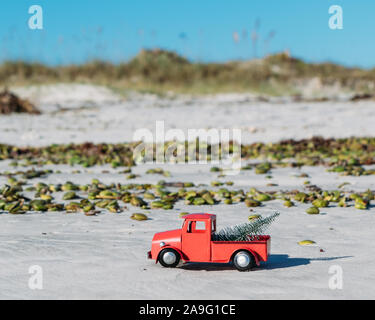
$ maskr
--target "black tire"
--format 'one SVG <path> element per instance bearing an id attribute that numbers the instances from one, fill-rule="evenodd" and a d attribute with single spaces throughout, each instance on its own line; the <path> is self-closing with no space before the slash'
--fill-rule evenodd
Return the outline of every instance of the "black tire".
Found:
<path id="1" fill-rule="evenodd" d="M 180 261 L 180 257 L 179 253 L 172 249 L 168 248 L 163 250 L 162 251 L 159 255 L 159 261 L 160 263 L 163 267 L 172 268 L 176 267 L 179 263 Z M 174 258 L 173 260 L 173 256 L 174 254 Z"/>
<path id="2" fill-rule="evenodd" d="M 255 259 L 253 255 L 247 251 L 243 250 L 236 253 L 233 258 L 233 263 L 237 270 L 242 272 L 245 271 L 250 271 L 256 264 Z"/>

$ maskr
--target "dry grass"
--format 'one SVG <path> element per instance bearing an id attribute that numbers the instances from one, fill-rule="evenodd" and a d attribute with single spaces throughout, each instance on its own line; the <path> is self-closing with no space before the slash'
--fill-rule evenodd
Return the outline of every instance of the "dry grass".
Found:
<path id="1" fill-rule="evenodd" d="M 356 68 L 348 68 L 331 63 L 311 64 L 284 54 L 273 55 L 263 59 L 241 62 L 236 61 L 224 63 L 192 63 L 172 52 L 157 50 L 143 50 L 134 58 L 126 63 L 114 64 L 102 61 L 94 61 L 79 65 L 72 65 L 52 67 L 40 64 L 13 61 L 3 63 L 0 67 L 0 85 L 6 86 L 24 84 L 36 84 L 56 82 L 76 82 L 93 83 L 107 85 L 119 89 L 134 89 L 144 91 L 161 92 L 172 91 L 180 93 L 246 92 L 250 91 L 272 95 L 289 94 L 296 94 L 296 82 L 319 77 L 323 85 L 338 85 L 342 88 L 361 93 L 374 93 L 373 83 L 375 79 L 375 70 L 367 70 Z"/>

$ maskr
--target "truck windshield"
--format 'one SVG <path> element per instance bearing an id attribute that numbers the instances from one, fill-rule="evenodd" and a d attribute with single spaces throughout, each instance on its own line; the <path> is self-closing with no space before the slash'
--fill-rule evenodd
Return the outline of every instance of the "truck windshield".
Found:
<path id="1" fill-rule="evenodd" d="M 187 232 L 190 233 L 192 232 L 192 229 L 193 221 L 189 221 L 188 223 Z"/>

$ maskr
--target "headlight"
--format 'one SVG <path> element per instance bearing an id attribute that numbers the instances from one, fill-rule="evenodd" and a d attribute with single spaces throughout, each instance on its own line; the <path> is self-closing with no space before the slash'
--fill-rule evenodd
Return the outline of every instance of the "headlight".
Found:
<path id="1" fill-rule="evenodd" d="M 160 247 L 161 247 L 165 246 L 165 242 L 160 242 Z"/>

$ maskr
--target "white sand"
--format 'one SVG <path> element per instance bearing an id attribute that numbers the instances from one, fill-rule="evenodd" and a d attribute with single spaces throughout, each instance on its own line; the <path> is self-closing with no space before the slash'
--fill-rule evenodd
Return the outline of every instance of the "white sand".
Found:
<path id="1" fill-rule="evenodd" d="M 51 86 L 20 88 L 14 90 L 23 97 L 29 98 L 45 113 L 41 116 L 13 115 L 0 117 L 0 141 L 21 145 L 47 145 L 52 143 L 83 142 L 118 142 L 131 141 L 136 130 L 145 128 L 155 133 L 155 121 L 165 121 L 165 130 L 181 128 L 187 138 L 187 129 L 237 128 L 242 130 L 242 139 L 243 143 L 277 141 L 291 138 L 300 139 L 320 135 L 326 137 L 375 136 L 375 102 L 360 102 L 354 103 L 344 102 L 304 103 L 271 103 L 257 102 L 252 95 L 230 94 L 199 98 L 185 97 L 180 99 L 166 98 L 161 99 L 153 95 L 131 95 L 125 100 L 105 88 L 85 85 L 59 85 Z"/>
<path id="2" fill-rule="evenodd" d="M 172 211 L 153 210 L 146 214 L 152 219 L 142 222 L 133 221 L 129 217 L 132 213 L 143 211 L 131 206 L 121 214 L 104 213 L 93 218 L 79 214 L 49 213 L 31 213 L 20 216 L 0 213 L 0 298 L 43 299 L 79 299 L 120 298 L 141 299 L 246 299 L 295 298 L 300 299 L 375 298 L 374 215 L 374 207 L 366 211 L 332 206 L 322 210 L 322 215 L 310 216 L 303 211 L 309 206 L 303 203 L 286 210 L 279 199 L 251 212 L 244 205 L 186 206 L 180 201 Z M 120 104 L 91 105 L 92 110 L 70 111 L 33 117 L 14 115 L 0 118 L 0 141 L 20 145 L 39 145 L 64 142 L 101 141 L 113 142 L 131 140 L 133 130 L 141 126 L 153 128 L 155 119 L 168 119 L 168 125 L 179 128 L 200 127 L 255 127 L 260 131 L 244 134 L 244 141 L 276 141 L 282 138 L 300 138 L 318 134 L 325 136 L 375 135 L 373 103 L 343 103 L 295 104 L 283 105 L 279 104 L 239 103 L 209 101 L 187 105 L 179 104 L 174 107 L 154 106 L 153 97 L 138 102 L 134 99 Z M 269 230 L 272 237 L 272 255 L 269 261 L 253 272 L 241 273 L 227 266 L 189 264 L 175 269 L 166 269 L 145 258 L 154 233 L 180 227 L 182 220 L 177 216 L 181 210 L 191 212 L 210 212 L 218 215 L 218 227 L 244 222 L 250 214 L 257 213 L 267 215 L 278 209 L 282 214 Z M 30 180 L 36 182 L 60 183 L 69 180 L 78 183 L 89 183 L 94 176 L 105 183 L 116 182 L 127 183 L 131 182 L 184 181 L 207 184 L 217 179 L 217 174 L 209 173 L 210 166 L 186 165 L 169 165 L 164 167 L 173 173 L 170 178 L 144 174 L 150 166 L 136 166 L 133 171 L 142 176 L 134 180 L 126 180 L 124 176 L 111 169 L 109 174 L 101 174 L 102 168 L 83 169 L 81 174 L 72 174 L 73 167 L 55 166 L 45 168 L 61 169 L 62 174 L 53 174 L 46 178 Z M 299 169 L 272 169 L 273 180 L 266 180 L 264 175 L 255 175 L 254 171 L 244 171 L 223 181 L 232 180 L 236 189 L 256 187 L 262 190 L 283 190 L 302 189 L 304 179 L 295 177 Z M 311 183 L 329 189 L 336 189 L 339 184 L 346 181 L 351 182 L 343 190 L 375 190 L 374 176 L 342 177 L 335 173 L 327 173 L 323 167 L 304 167 L 301 171 L 309 174 Z M 29 290 L 29 267 L 37 264 L 43 268 L 44 290 Z M 327 284 L 331 276 L 328 272 L 331 265 L 339 265 L 343 270 L 343 290 L 331 290 Z M 307 239 L 316 240 L 317 246 L 301 247 L 296 242 Z M 9 161 L 0 162 L 0 172 L 16 169 L 8 167 Z M 268 182 L 278 183 L 278 187 L 265 187 Z M 0 186 L 7 181 L 0 175 Z"/>

